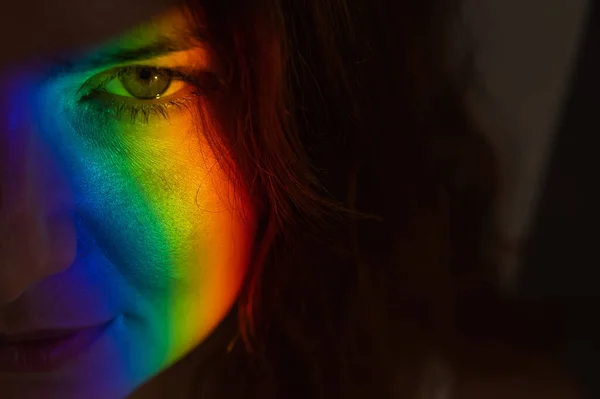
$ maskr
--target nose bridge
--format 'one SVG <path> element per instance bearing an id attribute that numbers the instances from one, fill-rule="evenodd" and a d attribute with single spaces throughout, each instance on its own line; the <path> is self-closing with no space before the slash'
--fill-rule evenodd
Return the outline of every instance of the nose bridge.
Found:
<path id="1" fill-rule="evenodd" d="M 0 302 L 14 299 L 35 282 L 68 267 L 74 258 L 76 238 L 73 223 L 69 218 L 68 199 L 64 194 L 68 185 L 60 184 L 60 170 L 52 160 L 51 152 L 39 133 L 39 129 L 35 125 L 35 101 L 31 86 L 23 84 L 20 88 L 13 84 L 1 92 L 0 142 L 1 146 L 0 177 Z"/>

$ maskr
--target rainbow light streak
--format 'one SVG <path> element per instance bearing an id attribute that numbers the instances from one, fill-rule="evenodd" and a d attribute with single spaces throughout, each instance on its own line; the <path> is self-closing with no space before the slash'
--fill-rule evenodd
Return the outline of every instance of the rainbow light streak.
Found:
<path id="1" fill-rule="evenodd" d="M 211 67 L 206 54 L 200 47 L 94 70 L 78 70 L 41 78 L 41 74 L 25 74 L 12 79 L 13 111 L 9 124 L 36 142 L 30 156 L 40 152 L 53 162 L 54 168 L 37 165 L 42 171 L 44 192 L 53 199 L 52 190 L 61 192 L 60 200 L 48 200 L 44 208 L 69 209 L 77 226 L 78 254 L 70 269 L 54 278 L 65 296 L 81 302 L 81 308 L 73 310 L 78 314 L 110 314 L 119 315 L 102 345 L 103 354 L 93 365 L 93 371 L 81 372 L 86 383 L 82 389 L 101 390 L 111 383 L 113 392 L 128 392 L 178 359 L 200 343 L 214 330 L 234 303 L 246 270 L 254 231 L 254 217 L 248 201 L 241 196 L 216 160 L 204 137 L 198 118 L 203 99 L 197 97 L 184 81 L 171 82 L 180 90 L 155 100 L 141 100 L 121 95 L 125 91 L 116 70 L 133 65 L 170 69 L 191 70 Z M 103 52 L 139 49 L 159 37 L 174 35 L 188 20 L 180 10 L 167 14 L 87 54 L 90 59 Z M 107 92 L 107 87 L 117 87 L 114 93 Z M 97 89 L 100 81 L 104 91 Z"/>

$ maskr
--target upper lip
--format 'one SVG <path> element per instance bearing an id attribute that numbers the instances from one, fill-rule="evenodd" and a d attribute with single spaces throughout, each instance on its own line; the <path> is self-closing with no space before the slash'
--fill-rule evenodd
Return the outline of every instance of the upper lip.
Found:
<path id="1" fill-rule="evenodd" d="M 65 338 L 70 336 L 78 332 L 97 327 L 106 323 L 102 323 L 97 325 L 74 328 L 62 329 L 46 329 L 32 330 L 28 332 L 13 334 L 6 334 L 0 333 L 0 344 L 12 344 L 24 342 Z"/>

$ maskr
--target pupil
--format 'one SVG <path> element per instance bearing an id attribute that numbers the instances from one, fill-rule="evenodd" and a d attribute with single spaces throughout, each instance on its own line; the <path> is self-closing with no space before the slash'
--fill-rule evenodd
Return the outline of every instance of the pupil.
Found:
<path id="1" fill-rule="evenodd" d="M 139 75 L 140 79 L 145 80 L 149 80 L 153 77 L 151 72 L 150 69 L 144 68 L 139 71 Z"/>

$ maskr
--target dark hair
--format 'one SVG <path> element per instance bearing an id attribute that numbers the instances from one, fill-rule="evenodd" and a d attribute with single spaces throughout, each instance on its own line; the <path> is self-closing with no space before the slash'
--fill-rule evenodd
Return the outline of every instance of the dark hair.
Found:
<path id="1" fill-rule="evenodd" d="M 452 357 L 464 304 L 495 297 L 487 263 L 493 256 L 493 213 L 497 184 L 493 153 L 466 111 L 465 94 L 473 69 L 470 54 L 466 53 L 458 64 L 451 64 L 446 50 L 449 29 L 461 20 L 459 0 L 188 0 L 201 32 L 210 42 L 222 71 L 222 88 L 206 103 L 221 135 L 210 140 L 226 164 L 234 165 L 239 181 L 261 212 L 261 228 L 257 238 L 255 257 L 237 308 L 239 338 L 227 351 L 220 351 L 212 376 L 222 398 L 382 398 L 401 393 L 408 397 L 415 392 L 420 364 L 430 350 Z"/>

